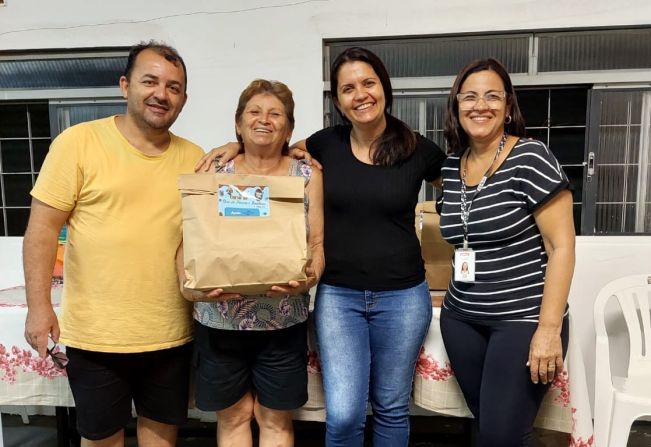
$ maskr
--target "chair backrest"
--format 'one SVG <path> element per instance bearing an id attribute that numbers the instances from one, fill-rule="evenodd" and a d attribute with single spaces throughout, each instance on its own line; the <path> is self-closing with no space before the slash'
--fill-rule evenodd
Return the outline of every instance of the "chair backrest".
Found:
<path id="1" fill-rule="evenodd" d="M 651 289 L 651 274 L 639 274 L 629 276 L 612 281 L 602 288 L 595 302 L 594 309 L 595 327 L 598 344 L 608 337 L 605 322 L 605 309 L 608 302 L 612 297 L 616 298 L 621 308 L 628 330 L 630 346 L 630 353 L 628 371 L 628 378 L 647 376 L 651 375 L 651 316 L 650 311 Z M 609 359 L 602 359 L 608 362 L 609 367 Z"/>

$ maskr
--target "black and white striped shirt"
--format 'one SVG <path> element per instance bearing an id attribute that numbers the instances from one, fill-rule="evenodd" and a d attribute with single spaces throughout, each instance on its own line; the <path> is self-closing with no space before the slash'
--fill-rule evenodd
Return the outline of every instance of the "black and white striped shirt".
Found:
<path id="1" fill-rule="evenodd" d="M 544 144 L 538 141 L 521 138 L 475 198 L 476 187 L 467 187 L 467 199 L 473 200 L 468 221 L 468 241 L 476 256 L 475 283 L 456 282 L 452 277 L 444 302 L 444 307 L 462 319 L 472 320 L 519 321 L 537 322 L 542 298 L 547 259 L 542 238 L 534 219 L 533 212 L 570 184 L 557 160 Z M 442 168 L 443 193 L 439 206 L 441 215 L 440 224 L 442 237 L 457 248 L 463 245 L 463 230 L 460 214 L 460 157 L 451 156 L 445 161 Z"/>

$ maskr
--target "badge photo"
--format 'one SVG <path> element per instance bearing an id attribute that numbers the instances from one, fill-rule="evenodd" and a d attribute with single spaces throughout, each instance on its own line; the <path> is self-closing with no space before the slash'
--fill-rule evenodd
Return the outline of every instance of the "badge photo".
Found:
<path id="1" fill-rule="evenodd" d="M 475 252 L 471 249 L 462 249 L 464 248 L 455 250 L 454 271 L 454 275 L 455 281 L 462 282 L 466 282 L 470 283 L 475 281 Z"/>

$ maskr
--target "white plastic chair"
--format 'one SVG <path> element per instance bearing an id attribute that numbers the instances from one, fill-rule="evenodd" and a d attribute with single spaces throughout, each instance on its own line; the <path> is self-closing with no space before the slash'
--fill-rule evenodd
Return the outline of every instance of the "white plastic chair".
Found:
<path id="1" fill-rule="evenodd" d="M 650 320 L 651 274 L 638 274 L 615 280 L 607 284 L 599 293 L 594 306 L 594 318 L 596 334 L 595 397 L 594 425 L 595 429 L 595 447 L 622 447 L 626 445 L 632 423 L 638 418 L 645 415 L 651 415 L 651 325 Z M 630 349 L 627 377 L 612 376 L 609 349 L 609 341 L 606 329 L 605 309 L 608 302 L 613 296 L 619 302 L 628 330 Z"/>

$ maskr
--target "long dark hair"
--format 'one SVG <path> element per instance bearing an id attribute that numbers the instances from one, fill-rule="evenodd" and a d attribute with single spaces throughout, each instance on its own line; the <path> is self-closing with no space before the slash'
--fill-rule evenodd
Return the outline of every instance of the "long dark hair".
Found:
<path id="1" fill-rule="evenodd" d="M 376 148 L 372 156 L 372 162 L 377 165 L 392 166 L 397 164 L 408 157 L 414 152 L 416 145 L 416 137 L 413 131 L 404 123 L 390 114 L 393 98 L 389 75 L 383 63 L 374 53 L 367 49 L 359 47 L 351 47 L 338 55 L 332 65 L 330 74 L 331 92 L 333 101 L 337 102 L 338 82 L 338 76 L 341 66 L 347 63 L 358 61 L 369 64 L 377 75 L 384 90 L 385 102 L 385 108 L 384 113 L 387 127 L 374 143 Z M 337 108 L 344 122 L 351 124 L 347 117 Z"/>
<path id="2" fill-rule="evenodd" d="M 505 67 L 497 60 L 493 58 L 474 60 L 459 71 L 449 95 L 447 105 L 447 111 L 444 126 L 444 133 L 448 146 L 448 152 L 452 154 L 459 155 L 468 147 L 469 141 L 468 136 L 460 124 L 457 96 L 464 82 L 471 74 L 487 70 L 495 72 L 502 80 L 506 94 L 506 102 L 510 110 L 511 121 L 505 124 L 505 131 L 510 135 L 521 137 L 525 135 L 525 123 L 524 118 L 519 108 L 516 95 L 509 75 Z"/>

